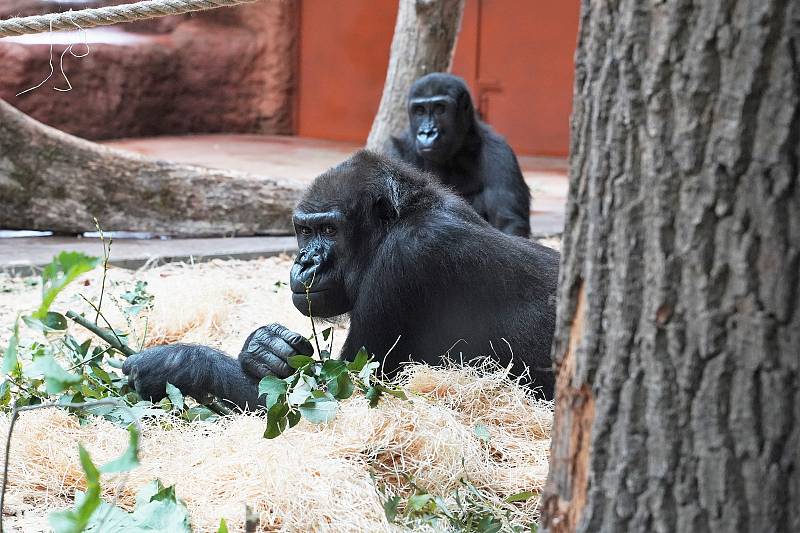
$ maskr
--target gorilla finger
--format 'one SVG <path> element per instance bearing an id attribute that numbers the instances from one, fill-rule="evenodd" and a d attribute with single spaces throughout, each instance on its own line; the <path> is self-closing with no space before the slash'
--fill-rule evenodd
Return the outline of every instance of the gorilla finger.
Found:
<path id="1" fill-rule="evenodd" d="M 309 356 L 314 354 L 314 349 L 310 341 L 303 336 L 279 324 L 270 324 L 272 332 L 283 340 L 293 348 L 296 354 L 309 355 Z"/>
<path id="2" fill-rule="evenodd" d="M 264 365 L 277 377 L 283 379 L 293 374 L 294 370 L 288 363 L 274 354 L 270 353 L 266 353 L 264 356 Z"/>
<path id="3" fill-rule="evenodd" d="M 251 353 L 246 353 L 241 359 L 241 366 L 246 373 L 258 379 L 260 379 L 268 375 L 273 375 L 273 373 L 267 364 L 263 363 L 263 357 L 255 355 Z"/>
<path id="4" fill-rule="evenodd" d="M 289 366 L 285 360 L 267 350 L 258 352 L 249 352 L 243 355 L 241 362 L 242 368 L 249 374 L 259 379 L 269 375 L 273 375 L 282 378 L 287 377 L 292 374 L 294 370 Z"/>

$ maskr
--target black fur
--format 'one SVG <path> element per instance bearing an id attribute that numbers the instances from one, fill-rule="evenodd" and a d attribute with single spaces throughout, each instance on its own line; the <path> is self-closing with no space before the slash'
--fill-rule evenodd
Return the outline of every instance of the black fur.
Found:
<path id="1" fill-rule="evenodd" d="M 301 250 L 291 276 L 293 291 L 310 284 L 313 315 L 316 301 L 327 314 L 349 311 L 351 326 L 340 357 L 351 360 L 362 346 L 383 360 L 383 370 L 388 373 L 395 372 L 403 361 L 422 361 L 436 366 L 445 352 L 458 361 L 486 355 L 504 365 L 513 363 L 512 371 L 519 376 L 527 367 L 546 399 L 553 396 L 554 383 L 550 354 L 554 325 L 559 253 L 536 243 L 506 235 L 489 226 L 465 201 L 412 167 L 364 150 L 315 179 L 294 213 Z M 136 390 L 158 399 L 167 380 L 191 395 L 208 393 L 226 398 L 242 407 L 253 406 L 258 379 L 267 374 L 288 375 L 285 358 L 298 353 L 310 354 L 314 349 L 301 336 L 275 324 L 257 330 L 246 342 L 238 363 L 211 348 L 181 346 L 152 348 L 128 359 L 123 370 L 133 376 Z M 318 289 L 321 297 L 315 300 L 314 291 Z"/>
<path id="2" fill-rule="evenodd" d="M 413 85 L 408 96 L 409 129 L 401 138 L 393 138 L 394 156 L 412 164 L 418 168 L 432 173 L 467 200 L 478 213 L 493 226 L 508 234 L 530 237 L 530 191 L 524 180 L 514 152 L 505 140 L 476 116 L 468 88 L 461 78 L 446 73 L 432 73 L 419 79 Z"/>

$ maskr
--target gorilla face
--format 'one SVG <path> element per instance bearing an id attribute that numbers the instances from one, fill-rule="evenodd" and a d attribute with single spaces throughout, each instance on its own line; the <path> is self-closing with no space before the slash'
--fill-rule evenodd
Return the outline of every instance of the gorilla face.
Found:
<path id="1" fill-rule="evenodd" d="M 416 153 L 425 160 L 437 163 L 444 163 L 451 159 L 460 149 L 474 122 L 474 111 L 468 90 L 462 79 L 453 76 L 435 73 L 423 77 L 416 81 L 411 89 L 408 100 L 408 111 L 411 136 L 414 140 Z"/>
<path id="2" fill-rule="evenodd" d="M 436 96 L 425 98 L 416 98 L 409 101 L 409 118 L 411 127 L 415 137 L 417 153 L 424 158 L 434 161 L 443 161 L 449 159 L 460 147 L 462 138 L 458 116 L 457 102 L 449 96 Z"/>
<path id="3" fill-rule="evenodd" d="M 337 243 L 343 231 L 346 220 L 341 211 L 311 212 L 297 210 L 294 215 L 294 223 L 298 245 L 300 249 L 290 272 L 290 287 L 293 293 L 293 302 L 296 308 L 305 315 L 326 318 L 343 314 L 352 310 L 352 304 L 346 294 L 344 281 L 341 275 L 341 265 L 337 265 L 335 249 L 343 244 Z"/>

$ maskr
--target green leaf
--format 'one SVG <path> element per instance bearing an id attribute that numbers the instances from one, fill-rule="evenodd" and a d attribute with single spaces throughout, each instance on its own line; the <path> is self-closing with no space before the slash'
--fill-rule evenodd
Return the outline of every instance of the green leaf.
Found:
<path id="1" fill-rule="evenodd" d="M 329 327 L 321 331 L 321 333 L 324 341 L 327 341 L 331 334 L 333 330 L 333 327 Z"/>
<path id="2" fill-rule="evenodd" d="M 369 400 L 369 405 L 372 409 L 377 406 L 382 395 L 382 390 L 378 387 L 373 386 L 369 387 L 364 396 Z"/>
<path id="3" fill-rule="evenodd" d="M 335 378 L 347 371 L 347 365 L 344 361 L 331 359 L 327 359 L 321 364 L 320 376 L 324 382 Z"/>
<path id="4" fill-rule="evenodd" d="M 299 369 L 303 367 L 314 363 L 315 361 L 312 357 L 305 355 L 296 355 L 288 358 L 287 363 L 288 361 L 289 366 L 295 369 Z"/>
<path id="5" fill-rule="evenodd" d="M 336 399 L 343 400 L 349 398 L 353 393 L 355 389 L 355 386 L 348 372 L 344 372 L 335 377 L 337 378 L 329 383 L 329 391 Z"/>
<path id="6" fill-rule="evenodd" d="M 304 418 L 312 423 L 319 424 L 328 422 L 334 419 L 338 408 L 338 402 L 325 399 L 314 399 L 302 405 L 298 408 Z"/>
<path id="7" fill-rule="evenodd" d="M 58 294 L 71 282 L 78 276 L 95 268 L 100 262 L 100 258 L 88 256 L 79 252 L 60 252 L 44 269 L 42 273 L 42 286 L 43 290 L 42 303 L 32 317 L 42 320 L 45 318 L 50 306 Z"/>
<path id="8" fill-rule="evenodd" d="M 490 438 L 490 434 L 487 426 L 481 423 L 475 423 L 473 430 L 477 438 L 485 443 L 488 443 Z"/>
<path id="9" fill-rule="evenodd" d="M 370 385 L 371 378 L 380 364 L 374 361 L 368 363 L 359 371 L 358 376 L 365 384 L 368 388 Z"/>
<path id="10" fill-rule="evenodd" d="M 143 488 L 137 496 L 137 505 L 132 515 L 132 528 L 125 532 L 140 533 L 159 531 L 181 533 L 191 533 L 191 530 L 188 511 L 183 502 L 177 499 L 173 485 L 166 488 L 158 480 Z M 97 533 L 102 533 L 106 530 L 98 529 Z"/>
<path id="11" fill-rule="evenodd" d="M 8 380 L 4 380 L 0 386 L 0 405 L 4 406 L 8 406 L 10 404 L 11 396 L 11 382 Z"/>
<path id="12" fill-rule="evenodd" d="M 214 420 L 219 416 L 205 406 L 194 406 L 183 412 L 182 417 L 186 420 L 191 422 L 198 421 Z"/>
<path id="13" fill-rule="evenodd" d="M 300 412 L 296 409 L 288 411 L 290 412 L 287 415 L 288 424 L 288 428 L 294 427 L 300 421 L 302 417 Z"/>
<path id="14" fill-rule="evenodd" d="M 99 477 L 100 473 L 92 461 L 87 451 L 79 443 L 79 454 L 80 462 L 87 480 L 87 490 L 78 497 L 76 496 L 76 504 L 74 510 L 63 511 L 49 514 L 48 520 L 56 533 L 79 533 L 85 530 L 94 512 L 101 505 Z"/>
<path id="15" fill-rule="evenodd" d="M 312 385 L 304 379 L 296 385 L 289 394 L 287 398 L 289 405 L 300 405 L 305 403 L 312 395 Z"/>
<path id="16" fill-rule="evenodd" d="M 23 316 L 23 321 L 32 329 L 43 332 L 63 331 L 67 329 L 67 319 L 61 314 L 56 312 L 48 311 L 42 319 L 32 316 Z"/>
<path id="17" fill-rule="evenodd" d="M 285 395 L 282 395 L 275 403 L 273 406 L 268 409 L 267 416 L 267 424 L 264 435 L 264 438 L 271 439 L 280 435 L 286 428 L 288 424 L 287 415 L 289 411 L 289 407 L 286 401 Z"/>
<path id="18" fill-rule="evenodd" d="M 135 425 L 131 424 L 128 429 L 129 433 L 129 444 L 125 451 L 117 458 L 100 467 L 99 471 L 103 473 L 116 473 L 129 471 L 136 467 L 140 464 L 138 454 L 139 433 Z"/>
<path id="19" fill-rule="evenodd" d="M 59 393 L 71 386 L 80 383 L 83 378 L 79 375 L 73 374 L 68 372 L 56 362 L 52 355 L 47 355 L 37 357 L 34 361 L 26 370 L 26 374 L 32 376 L 36 376 L 40 375 L 44 376 L 46 390 L 49 395 L 54 395 Z"/>
<path id="20" fill-rule="evenodd" d="M 221 518 L 217 533 L 229 533 L 229 532 L 225 518 Z"/>
<path id="21" fill-rule="evenodd" d="M 180 390 L 175 386 L 168 382 L 166 384 L 166 392 L 171 404 L 174 408 L 178 410 L 182 410 L 184 406 L 184 397 Z"/>
<path id="22" fill-rule="evenodd" d="M 408 399 L 405 393 L 402 389 L 398 389 L 387 387 L 383 385 L 376 385 L 382 392 L 390 395 L 396 398 L 403 400 L 408 400 Z"/>
<path id="23" fill-rule="evenodd" d="M 106 384 L 112 384 L 112 379 L 110 375 L 104 369 L 94 364 L 90 366 L 90 371 L 92 375 L 101 381 Z"/>
<path id="24" fill-rule="evenodd" d="M 353 361 L 348 363 L 347 366 L 349 370 L 356 373 L 360 372 L 369 361 L 370 357 L 366 349 L 363 346 L 358 352 L 355 357 Z"/>
<path id="25" fill-rule="evenodd" d="M 18 317 L 14 324 L 12 336 L 9 340 L 9 343 L 4 353 L 3 361 L 1 370 L 3 375 L 7 374 L 17 366 L 18 360 L 19 329 L 19 321 Z"/>
<path id="26" fill-rule="evenodd" d="M 504 501 L 508 503 L 523 502 L 528 500 L 536 495 L 536 493 L 528 491 L 524 491 L 508 496 Z"/>
<path id="27" fill-rule="evenodd" d="M 288 385 L 286 381 L 282 380 L 270 375 L 271 376 L 266 376 L 260 381 L 258 391 L 259 397 L 265 394 L 267 395 L 266 406 L 268 409 L 272 407 L 280 396 L 285 395 L 288 389 Z"/>
<path id="28" fill-rule="evenodd" d="M 407 503 L 407 507 L 410 511 L 415 512 L 419 512 L 423 510 L 427 505 L 433 501 L 433 496 L 429 494 L 419 494 L 410 496 Z"/>
<path id="29" fill-rule="evenodd" d="M 398 507 L 401 500 L 401 496 L 393 496 L 389 498 L 384 502 L 383 507 L 386 518 L 389 523 L 394 523 L 398 514 Z"/>

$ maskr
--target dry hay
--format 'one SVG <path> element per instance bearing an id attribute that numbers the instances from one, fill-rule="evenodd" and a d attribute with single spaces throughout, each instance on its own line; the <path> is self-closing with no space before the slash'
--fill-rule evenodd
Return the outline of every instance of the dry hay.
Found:
<path id="1" fill-rule="evenodd" d="M 539 491 L 546 477 L 552 405 L 532 399 L 525 389 L 509 382 L 503 373 L 464 368 L 435 369 L 412 364 L 404 371 L 404 382 L 413 394 L 410 403 L 392 399 L 371 410 L 362 396 L 345 401 L 336 420 L 328 426 L 315 426 L 304 421 L 275 440 L 263 440 L 264 419 L 254 415 L 236 415 L 215 423 L 146 423 L 141 444 L 142 465 L 131 473 L 120 494 L 119 505 L 132 509 L 135 491 L 153 477 L 175 486 L 178 494 L 188 506 L 197 531 L 215 531 L 222 516 L 238 531 L 243 527 L 245 502 L 261 515 L 261 531 L 394 531 L 385 519 L 380 498 L 370 473 L 387 482 L 389 491 L 403 493 L 407 488 L 404 478 L 410 475 L 419 487 L 439 495 L 450 496 L 464 475 L 497 505 L 507 507 L 521 521 L 532 521 L 536 515 L 537 500 L 511 505 L 501 503 L 504 497 L 522 491 Z M 63 411 L 53 409 L 23 414 L 15 430 L 9 476 L 10 510 L 20 512 L 26 531 L 37 531 L 35 518 L 69 504 L 75 489 L 83 488 L 83 478 L 77 457 L 77 442 L 83 442 L 98 464 L 114 458 L 126 446 L 126 431 L 100 418 L 85 427 Z M 491 439 L 482 442 L 473 431 L 477 423 L 487 426 Z M 104 484 L 106 498 L 113 498 L 116 482 L 108 478 Z M 1 419 L 0 431 L 7 432 L 7 418 Z"/>
<path id="2" fill-rule="evenodd" d="M 137 489 L 154 477 L 175 486 L 191 512 L 193 526 L 199 531 L 215 531 L 221 517 L 227 518 L 232 530 L 242 530 L 245 502 L 260 513 L 262 531 L 395 531 L 386 521 L 372 474 L 387 484 L 388 491 L 407 495 L 406 477 L 411 476 L 420 488 L 448 497 L 465 476 L 496 505 L 506 508 L 523 523 L 536 518 L 538 500 L 504 505 L 503 498 L 520 491 L 539 491 L 546 477 L 552 404 L 533 400 L 527 390 L 509 381 L 502 371 L 454 367 L 436 369 L 410 364 L 400 377 L 412 395 L 411 403 L 392 399 L 371 410 L 360 396 L 344 403 L 337 419 L 328 426 L 314 426 L 304 421 L 275 440 L 262 439 L 265 421 L 255 415 L 236 415 L 216 423 L 146 422 L 142 442 L 142 465 L 131 473 L 120 495 L 119 505 L 131 509 Z M 278 321 L 299 332 L 309 333 L 308 319 L 294 309 L 284 284 L 291 259 L 285 257 L 250 261 L 220 261 L 196 265 L 169 265 L 135 273 L 112 268 L 103 310 L 114 326 L 134 330 L 136 340 L 146 336 L 146 344 L 180 341 L 202 342 L 235 354 L 253 327 Z M 28 532 L 47 530 L 46 514 L 71 505 L 74 490 L 84 483 L 77 456 L 77 443 L 82 441 L 98 464 L 117 456 L 127 443 L 124 430 L 100 419 L 82 427 L 67 413 L 51 409 L 26 413 L 16 425 L 10 467 L 7 518 L 13 529 Z M 80 278 L 57 299 L 53 310 L 89 310 L 78 293 L 97 303 L 101 276 L 99 269 Z M 38 302 L 40 288 L 14 282 L 14 290 L 0 295 L 0 322 L 8 325 L 17 312 L 29 312 Z M 145 280 L 155 299 L 154 309 L 131 321 L 125 319 L 118 296 L 137 280 Z M 117 479 L 105 477 L 105 497 L 113 498 Z M 476 423 L 487 427 L 491 438 L 484 443 L 475 434 Z M 345 327 L 338 325 L 334 354 L 345 338 Z M 7 431 L 7 418 L 0 418 L 0 433 Z M 85 336 L 79 327 L 71 326 L 73 335 Z"/>
<path id="3" fill-rule="evenodd" d="M 309 320 L 292 306 L 287 280 L 292 258 L 283 256 L 250 261 L 214 261 L 194 265 L 175 263 L 137 272 L 111 267 L 108 273 L 102 311 L 114 327 L 131 332 L 130 344 L 147 346 L 175 342 L 198 342 L 219 348 L 230 353 L 238 353 L 245 338 L 256 327 L 272 322 L 279 322 L 298 332 L 310 332 Z M 10 325 L 18 312 L 28 313 L 34 310 L 40 300 L 40 287 L 31 285 L 32 278 L 22 280 L 0 274 L 0 326 Z M 51 308 L 56 311 L 76 310 L 94 318 L 94 313 L 82 297 L 98 305 L 102 282 L 102 268 L 83 275 L 60 295 Z M 155 297 L 153 309 L 131 319 L 121 311 L 129 305 L 118 297 L 133 288 L 136 280 L 147 282 L 147 291 Z M 337 324 L 334 349 L 340 347 L 346 335 L 346 326 Z M 4 345 L 10 333 L 10 327 L 0 327 L 0 345 Z M 71 326 L 71 334 L 86 339 L 90 334 L 76 326 Z M 23 326 L 22 336 L 34 334 Z"/>

